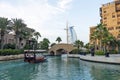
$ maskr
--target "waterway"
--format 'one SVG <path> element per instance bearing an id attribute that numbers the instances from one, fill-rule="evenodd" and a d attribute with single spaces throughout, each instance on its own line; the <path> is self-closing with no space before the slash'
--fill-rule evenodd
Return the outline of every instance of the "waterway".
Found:
<path id="1" fill-rule="evenodd" d="M 36 64 L 32 64 L 26 63 L 22 60 L 3 61 L 0 62 L 0 80 L 120 80 L 120 65 L 114 65 L 106 64 L 96 63 L 81 61 L 79 59 L 73 58 L 68 58 L 64 56 L 60 57 L 48 57 L 48 61 L 43 63 Z"/>

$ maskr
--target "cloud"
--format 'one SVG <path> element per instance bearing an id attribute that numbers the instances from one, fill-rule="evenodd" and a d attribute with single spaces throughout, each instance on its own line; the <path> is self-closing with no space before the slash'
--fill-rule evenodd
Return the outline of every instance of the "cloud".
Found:
<path id="1" fill-rule="evenodd" d="M 43 38 L 44 37 L 48 36 L 46 37 L 53 36 L 54 38 L 54 34 L 56 37 L 55 33 L 55 29 L 58 29 L 55 27 L 57 27 L 60 25 L 56 26 L 58 24 L 63 22 L 61 22 L 56 20 L 56 18 L 60 18 L 68 8 L 70 3 L 73 0 L 57 0 L 59 1 L 55 4 L 57 4 L 56 6 L 51 4 L 49 4 L 48 0 L 18 0 L 11 2 L 9 1 L 11 0 L 6 0 L 1 2 L 0 3 L 0 16 L 2 17 L 6 17 L 10 19 L 13 18 L 22 18 L 28 26 L 29 27 L 33 28 L 37 31 L 41 33 L 42 36 L 43 34 Z M 53 29 L 48 29 L 51 28 Z M 51 21 L 51 25 L 50 23 Z M 55 25 L 53 24 L 57 24 Z M 54 33 L 51 33 L 52 32 Z M 59 33 L 58 35 L 59 36 Z"/>
<path id="2" fill-rule="evenodd" d="M 70 3 L 73 1 L 71 0 L 59 0 L 58 4 L 59 8 L 64 9 L 64 10 L 68 8 Z"/>

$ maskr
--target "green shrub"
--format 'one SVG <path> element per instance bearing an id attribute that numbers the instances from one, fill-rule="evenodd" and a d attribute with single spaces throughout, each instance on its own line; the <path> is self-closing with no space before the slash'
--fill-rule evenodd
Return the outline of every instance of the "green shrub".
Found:
<path id="1" fill-rule="evenodd" d="M 15 44 L 13 44 L 7 43 L 9 44 L 5 44 L 3 48 L 6 49 L 15 49 Z"/>
<path id="2" fill-rule="evenodd" d="M 75 49 L 71 51 L 70 54 L 79 54 L 80 51 L 81 53 L 81 50 Z"/>
<path id="3" fill-rule="evenodd" d="M 110 54 L 117 54 L 119 52 L 115 50 L 110 50 L 110 52 L 109 50 Z"/>
<path id="4" fill-rule="evenodd" d="M 71 51 L 70 54 L 79 54 L 84 53 L 89 54 L 89 50 L 84 51 L 80 49 L 78 50 L 79 49 L 75 49 Z"/>
<path id="5" fill-rule="evenodd" d="M 23 50 L 19 50 L 7 49 L 2 49 L 4 50 L 0 50 L 0 55 L 3 56 L 10 55 L 14 55 L 23 54 L 24 51 Z"/>
<path id="6" fill-rule="evenodd" d="M 99 50 L 94 53 L 97 55 L 105 55 L 103 51 L 102 51 Z"/>

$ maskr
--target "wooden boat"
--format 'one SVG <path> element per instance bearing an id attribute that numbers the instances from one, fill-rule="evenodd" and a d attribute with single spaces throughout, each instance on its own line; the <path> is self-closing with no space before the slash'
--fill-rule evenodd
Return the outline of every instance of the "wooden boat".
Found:
<path id="1" fill-rule="evenodd" d="M 47 60 L 45 56 L 36 56 L 36 53 L 42 53 L 46 51 L 44 50 L 25 50 L 24 53 L 24 61 L 27 62 L 32 63 L 36 63 L 45 62 Z"/>

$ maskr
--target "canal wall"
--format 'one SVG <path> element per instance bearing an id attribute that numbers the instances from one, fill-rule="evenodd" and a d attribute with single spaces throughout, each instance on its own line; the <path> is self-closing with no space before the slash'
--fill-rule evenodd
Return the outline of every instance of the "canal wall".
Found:
<path id="1" fill-rule="evenodd" d="M 83 56 L 85 55 L 73 54 L 68 54 L 68 57 L 76 58 L 80 58 L 80 60 L 82 60 L 92 62 L 101 63 L 112 64 L 116 64 L 120 65 L 120 54 L 111 54 L 110 57 L 105 57 L 104 55 L 102 56 L 94 55 L 96 56 L 87 55 Z"/>
<path id="2" fill-rule="evenodd" d="M 5 61 L 10 60 L 23 59 L 24 58 L 24 54 L 19 54 L 21 55 L 14 55 L 4 56 L 0 56 L 0 61 Z"/>

